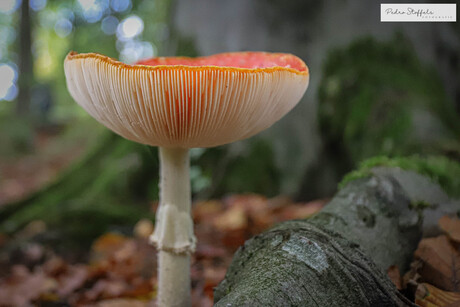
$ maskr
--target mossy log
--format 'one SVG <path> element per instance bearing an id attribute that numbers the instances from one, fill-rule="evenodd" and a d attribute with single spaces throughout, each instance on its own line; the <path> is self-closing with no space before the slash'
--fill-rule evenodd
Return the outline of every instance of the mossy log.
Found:
<path id="1" fill-rule="evenodd" d="M 389 266 L 396 265 L 403 271 L 408 267 L 415 249 L 422 234 L 423 216 L 418 208 L 414 207 L 413 195 L 400 182 L 401 168 L 382 168 L 377 172 L 370 172 L 366 176 L 349 181 L 320 213 L 309 219 L 282 223 L 274 228 L 249 240 L 237 251 L 225 278 L 215 290 L 215 306 L 414 306 L 411 302 L 402 296 L 385 274 Z M 419 174 L 411 171 L 404 171 L 410 180 L 411 176 L 419 180 Z M 431 181 L 429 185 L 422 188 L 439 189 L 439 185 Z"/>

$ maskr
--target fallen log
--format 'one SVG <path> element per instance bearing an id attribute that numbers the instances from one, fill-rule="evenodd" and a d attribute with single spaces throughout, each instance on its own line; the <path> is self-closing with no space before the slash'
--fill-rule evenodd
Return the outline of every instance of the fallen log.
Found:
<path id="1" fill-rule="evenodd" d="M 425 173 L 384 166 L 370 169 L 361 176 L 352 177 L 322 211 L 310 219 L 285 222 L 249 240 L 237 251 L 224 279 L 215 290 L 215 306 L 413 306 L 415 305 L 399 292 L 386 275 L 389 266 L 397 265 L 402 272 L 408 267 L 423 230 L 423 210 L 430 207 L 430 190 L 439 192 L 440 186 Z M 406 183 L 412 179 L 419 183 L 424 181 L 423 190 L 416 194 L 413 187 Z"/>

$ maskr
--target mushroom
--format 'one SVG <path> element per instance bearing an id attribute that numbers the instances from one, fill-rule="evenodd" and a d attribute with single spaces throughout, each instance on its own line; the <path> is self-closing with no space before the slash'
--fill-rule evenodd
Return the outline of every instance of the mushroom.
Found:
<path id="1" fill-rule="evenodd" d="M 304 62 L 294 55 L 278 53 L 254 52 L 235 52 L 195 58 L 179 57 L 160 57 L 142 61 L 134 65 L 128 65 L 105 56 L 93 53 L 81 54 L 71 52 L 66 57 L 64 66 L 68 90 L 76 102 L 98 121 L 121 136 L 133 141 L 153 146 L 159 146 L 160 164 L 160 205 L 157 212 L 155 228 L 151 240 L 159 250 L 158 287 L 158 305 L 163 306 L 190 306 L 190 255 L 194 252 L 196 243 L 191 215 L 191 198 L 188 149 L 195 147 L 211 147 L 229 143 L 250 137 L 272 125 L 293 108 L 300 100 L 307 88 L 309 80 L 309 72 Z"/>

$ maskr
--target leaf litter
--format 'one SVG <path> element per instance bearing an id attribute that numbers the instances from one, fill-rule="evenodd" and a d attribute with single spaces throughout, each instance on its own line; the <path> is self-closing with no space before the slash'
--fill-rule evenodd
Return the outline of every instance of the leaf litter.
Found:
<path id="1" fill-rule="evenodd" d="M 153 230 L 153 222 L 147 219 L 142 219 L 133 228 L 132 235 L 128 236 L 115 232 L 109 232 L 95 239 L 84 261 L 75 261 L 67 259 L 48 246 L 42 246 L 35 242 L 29 244 L 20 257 L 13 256 L 3 249 L 15 239 L 0 235 L 2 252 L 0 256 L 0 306 L 19 306 L 42 305 L 118 307 L 131 306 L 151 306 L 156 296 L 156 249 L 149 244 L 148 238 Z M 282 221 L 293 219 L 307 218 L 321 209 L 327 201 L 323 200 L 306 203 L 296 203 L 285 197 L 268 199 L 260 195 L 251 194 L 247 195 L 233 195 L 220 200 L 199 201 L 194 204 L 192 213 L 195 223 L 195 233 L 198 239 L 197 249 L 193 256 L 191 269 L 193 306 L 213 306 L 213 290 L 224 277 L 227 269 L 236 250 L 244 241 Z M 21 238 L 32 241 L 34 234 L 46 232 L 46 225 L 34 220 L 33 225 L 26 226 Z"/>
<path id="2" fill-rule="evenodd" d="M 460 235 L 460 220 L 456 217 L 443 216 L 439 221 L 439 226 L 443 233 L 436 237 L 423 238 L 419 243 L 418 247 L 414 254 L 414 260 L 411 265 L 411 269 L 403 275 L 402 291 L 410 292 L 411 296 L 415 298 L 415 303 L 420 306 L 432 307 L 437 306 L 460 306 L 460 247 L 459 243 Z M 389 273 L 390 279 L 395 283 L 394 273 Z"/>

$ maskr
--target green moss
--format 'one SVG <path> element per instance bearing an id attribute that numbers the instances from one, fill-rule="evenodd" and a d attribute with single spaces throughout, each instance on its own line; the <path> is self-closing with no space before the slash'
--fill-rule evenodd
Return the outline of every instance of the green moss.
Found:
<path id="1" fill-rule="evenodd" d="M 343 179 L 339 185 L 339 190 L 351 181 L 361 178 L 371 176 L 373 168 L 382 166 L 385 167 L 398 167 L 405 170 L 414 171 L 429 178 L 440 185 L 451 197 L 460 197 L 460 164 L 457 162 L 441 156 L 435 156 L 423 157 L 419 156 L 401 157 L 390 158 L 385 156 L 379 156 L 367 160 L 362 163 L 358 169 L 347 174 Z"/>
<path id="2" fill-rule="evenodd" d="M 410 208 L 413 209 L 419 209 L 424 210 L 422 209 L 430 208 L 434 207 L 434 205 L 422 200 L 415 200 L 417 201 L 412 201 L 410 204 Z"/>
<path id="3" fill-rule="evenodd" d="M 186 37 L 180 36 L 178 33 L 176 52 L 177 55 L 180 56 L 195 57 L 199 56 L 198 48 L 197 48 L 195 43 L 195 39 L 194 39 L 190 37 Z"/>
<path id="4" fill-rule="evenodd" d="M 451 102 L 445 91 L 443 83 L 435 69 L 420 61 L 410 41 L 401 35 L 396 35 L 389 41 L 381 41 L 371 38 L 365 38 L 354 41 L 348 47 L 332 50 L 328 55 L 323 67 L 323 74 L 319 90 L 319 121 L 323 139 L 330 144 L 334 153 L 340 153 L 336 159 L 345 159 L 346 164 L 352 168 L 361 161 L 377 155 L 404 156 L 419 153 L 427 155 L 437 155 L 445 152 L 445 144 L 452 142 L 458 143 L 460 132 L 460 122 Z"/>

